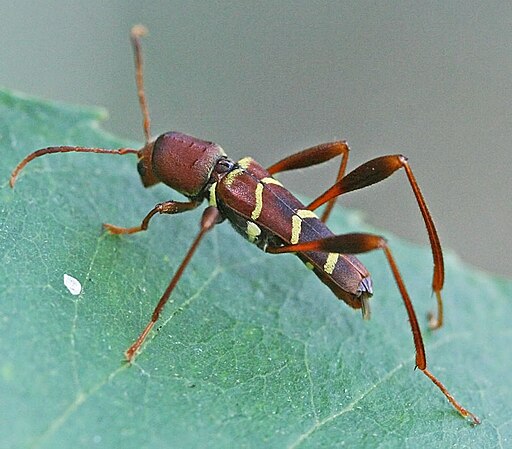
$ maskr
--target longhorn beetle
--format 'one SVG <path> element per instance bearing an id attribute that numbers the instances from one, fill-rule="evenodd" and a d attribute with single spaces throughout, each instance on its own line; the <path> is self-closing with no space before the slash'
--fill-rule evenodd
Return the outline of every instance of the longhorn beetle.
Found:
<path id="1" fill-rule="evenodd" d="M 399 169 L 404 169 L 422 215 L 428 234 L 434 262 L 432 287 L 437 299 L 437 314 L 430 316 L 429 325 L 431 329 L 440 328 L 443 322 L 443 305 L 441 296 L 444 280 L 443 254 L 435 226 L 416 180 L 406 158 L 401 155 L 382 156 L 365 163 L 345 175 L 349 149 L 345 140 L 320 144 L 287 157 L 266 169 L 249 157 L 235 161 L 229 158 L 219 145 L 177 132 L 166 132 L 152 141 L 150 131 L 150 119 L 144 90 L 142 54 L 140 40 L 147 30 L 139 25 L 131 29 L 131 39 L 135 57 L 136 81 L 146 143 L 140 150 L 126 148 L 112 149 L 60 146 L 44 148 L 31 153 L 12 172 L 9 186 L 14 187 L 17 176 L 26 164 L 35 158 L 52 153 L 80 152 L 114 154 L 136 154 L 138 158 L 138 171 L 145 188 L 161 182 L 188 197 L 187 202 L 167 201 L 157 204 L 145 217 L 139 226 L 126 228 L 107 224 L 102 225 L 111 234 L 131 234 L 147 230 L 150 221 L 155 214 L 177 214 L 197 208 L 205 199 L 210 203 L 202 215 L 199 231 L 153 312 L 150 320 L 140 335 L 124 354 L 128 362 L 132 361 L 151 330 L 204 235 L 217 224 L 227 219 L 236 231 L 267 253 L 295 253 L 337 297 L 355 309 L 361 309 L 364 320 L 370 318 L 369 300 L 373 292 L 369 271 L 352 255 L 378 249 L 383 250 L 397 285 L 409 318 L 416 354 L 416 365 L 441 391 L 456 410 L 475 424 L 480 422 L 478 417 L 460 405 L 438 378 L 427 369 L 426 356 L 422 336 L 414 308 L 390 248 L 383 237 L 367 233 L 357 233 L 334 235 L 325 224 L 338 197 L 348 192 L 363 188 L 383 180 Z M 311 166 L 325 162 L 339 155 L 341 160 L 336 182 L 306 207 L 273 176 L 277 173 Z M 320 219 L 313 211 L 325 204 L 326 207 Z"/>

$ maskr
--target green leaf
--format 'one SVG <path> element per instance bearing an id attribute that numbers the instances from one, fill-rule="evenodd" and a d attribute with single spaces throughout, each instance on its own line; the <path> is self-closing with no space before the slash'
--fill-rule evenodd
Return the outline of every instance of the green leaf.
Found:
<path id="1" fill-rule="evenodd" d="M 372 273 L 375 286 L 372 321 L 363 323 L 359 312 L 348 309 L 292 255 L 269 256 L 243 240 L 225 223 L 208 235 L 186 271 L 154 332 L 133 366 L 123 364 L 123 352 L 141 331 L 197 230 L 201 211 L 155 218 L 146 234 L 119 237 L 102 234 L 101 222 L 133 226 L 158 202 L 179 196 L 162 187 L 143 190 L 135 168 L 135 157 L 82 154 L 49 155 L 28 164 L 12 191 L 7 184 L 10 172 L 29 151 L 55 144 L 119 147 L 128 144 L 101 131 L 98 124 L 106 115 L 103 110 L 57 105 L 6 91 L 0 91 L 0 205 L 0 346 L 0 442 L 2 448 L 200 448 L 471 447 L 510 447 L 512 435 L 511 355 L 512 282 L 476 272 L 448 251 L 446 263 L 446 325 L 436 333 L 423 330 L 430 367 L 462 404 L 481 417 L 483 423 L 476 428 L 460 418 L 433 384 L 414 367 L 414 350 L 405 311 L 383 254 L 377 252 L 361 257 Z M 428 310 L 434 307 L 430 287 L 432 261 L 429 248 L 410 245 L 388 235 L 424 329 Z M 337 209 L 331 223 L 336 232 L 370 229 L 354 212 Z M 63 284 L 64 273 L 81 281 L 82 292 L 74 297 Z"/>

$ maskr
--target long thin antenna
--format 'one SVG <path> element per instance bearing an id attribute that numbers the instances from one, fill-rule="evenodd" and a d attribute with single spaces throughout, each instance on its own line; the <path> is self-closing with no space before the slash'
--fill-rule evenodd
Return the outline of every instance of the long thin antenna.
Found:
<path id="1" fill-rule="evenodd" d="M 119 155 L 130 154 L 139 154 L 138 150 L 127 148 L 123 148 L 111 150 L 107 149 L 83 147 L 63 146 L 56 147 L 49 147 L 35 151 L 23 159 L 12 172 L 9 183 L 11 188 L 13 188 L 20 171 L 24 168 L 27 163 L 36 158 L 48 154 L 58 153 L 77 152 L 97 153 L 108 154 L 115 154 Z"/>
<path id="2" fill-rule="evenodd" d="M 140 39 L 148 33 L 147 28 L 140 24 L 132 27 L 130 35 L 133 47 L 135 60 L 136 79 L 137 91 L 140 106 L 143 117 L 143 127 L 146 143 L 149 143 L 151 139 L 150 120 L 149 112 L 144 89 L 143 68 L 143 60 Z"/>

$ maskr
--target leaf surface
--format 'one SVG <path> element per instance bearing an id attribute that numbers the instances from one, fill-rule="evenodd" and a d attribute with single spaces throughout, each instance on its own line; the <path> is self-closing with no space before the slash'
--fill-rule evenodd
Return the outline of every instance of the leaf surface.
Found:
<path id="1" fill-rule="evenodd" d="M 188 267 L 162 317 L 133 366 L 123 364 L 123 353 L 142 329 L 199 227 L 200 210 L 177 216 L 155 217 L 147 233 L 121 237 L 102 234 L 101 222 L 133 227 L 156 203 L 180 196 L 162 187 L 143 190 L 135 168 L 136 157 L 81 154 L 50 155 L 29 163 L 12 191 L 7 184 L 10 172 L 29 151 L 52 145 L 78 145 L 117 148 L 128 144 L 100 130 L 105 111 L 51 103 L 0 90 L 0 341 L 3 352 L 0 362 L 0 438 L 3 448 L 203 448 L 285 448 L 510 447 L 512 428 L 511 347 L 512 283 L 471 269 L 449 252 L 446 261 L 446 327 L 435 333 L 423 330 L 429 365 L 460 402 L 481 417 L 482 425 L 474 428 L 458 416 L 437 389 L 414 367 L 414 350 L 405 311 L 383 255 L 378 252 L 361 257 L 372 273 L 375 286 L 372 320 L 368 323 L 339 301 L 293 255 L 271 256 L 246 243 L 225 222 L 209 234 Z M 410 245 L 387 234 L 425 330 L 426 313 L 434 306 L 430 290 L 432 262 L 429 248 Z M 371 230 L 356 213 L 338 208 L 331 221 L 334 232 Z M 65 273 L 81 281 L 82 293 L 73 296 L 63 283 Z"/>

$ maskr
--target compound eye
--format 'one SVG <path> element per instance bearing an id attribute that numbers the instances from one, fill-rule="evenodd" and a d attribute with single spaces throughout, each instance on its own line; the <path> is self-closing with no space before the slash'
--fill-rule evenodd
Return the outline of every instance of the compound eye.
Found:
<path id="1" fill-rule="evenodd" d="M 224 158 L 218 160 L 215 167 L 215 172 L 219 174 L 222 174 L 228 172 L 232 170 L 235 164 L 234 162 L 228 159 Z"/>

